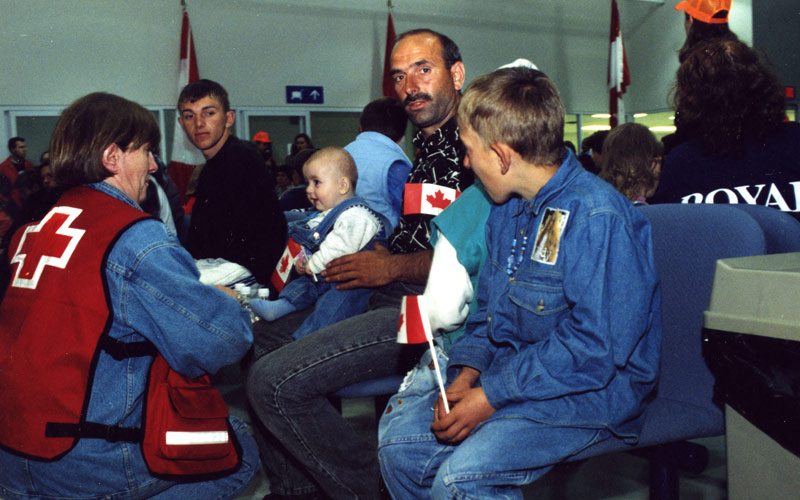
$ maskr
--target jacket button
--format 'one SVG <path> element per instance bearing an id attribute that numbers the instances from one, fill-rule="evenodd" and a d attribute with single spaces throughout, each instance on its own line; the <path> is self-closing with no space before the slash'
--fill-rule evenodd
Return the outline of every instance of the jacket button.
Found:
<path id="1" fill-rule="evenodd" d="M 543 300 L 540 300 L 537 306 L 537 310 L 540 312 L 544 311 L 545 310 L 545 306 Z"/>

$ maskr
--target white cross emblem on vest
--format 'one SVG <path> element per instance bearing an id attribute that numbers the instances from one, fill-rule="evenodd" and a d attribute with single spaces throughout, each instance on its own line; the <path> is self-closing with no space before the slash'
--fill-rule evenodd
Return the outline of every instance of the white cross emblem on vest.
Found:
<path id="1" fill-rule="evenodd" d="M 51 210 L 40 223 L 27 227 L 21 238 L 15 254 L 10 262 L 11 266 L 19 262 L 11 285 L 20 288 L 35 289 L 46 265 L 53 266 L 61 269 L 65 268 L 80 240 L 84 234 L 86 230 L 70 227 L 70 224 L 83 212 L 79 208 L 60 206 Z M 34 261 L 26 264 L 27 253 L 22 253 L 27 239 L 38 236 L 49 236 L 58 235 L 69 239 L 59 255 L 41 255 L 33 270 Z M 52 229 L 62 217 L 63 220 L 56 230 Z M 48 227 L 48 223 L 55 217 L 53 221 Z"/>

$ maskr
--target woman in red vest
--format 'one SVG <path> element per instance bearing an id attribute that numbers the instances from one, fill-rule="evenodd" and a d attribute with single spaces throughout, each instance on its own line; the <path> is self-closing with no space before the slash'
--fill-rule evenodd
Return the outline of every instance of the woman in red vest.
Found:
<path id="1" fill-rule="evenodd" d="M 196 476 L 188 482 L 157 478 L 149 471 L 142 452 L 143 407 L 149 367 L 159 353 L 173 370 L 187 377 L 201 377 L 240 360 L 253 342 L 249 316 L 229 292 L 200 284 L 194 261 L 164 224 L 141 211 L 139 205 L 145 195 L 149 174 L 157 169 L 151 150 L 157 148 L 160 134 L 151 113 L 137 104 L 112 94 L 94 93 L 77 100 L 62 113 L 49 147 L 56 183 L 67 190 L 43 220 L 19 229 L 9 247 L 11 279 L 0 309 L 0 499 L 40 497 L 93 499 L 169 498 L 234 498 L 258 468 L 257 450 L 243 423 L 230 418 L 231 435 L 223 431 L 225 439 L 238 438 L 241 459 L 238 469 L 220 477 Z"/>

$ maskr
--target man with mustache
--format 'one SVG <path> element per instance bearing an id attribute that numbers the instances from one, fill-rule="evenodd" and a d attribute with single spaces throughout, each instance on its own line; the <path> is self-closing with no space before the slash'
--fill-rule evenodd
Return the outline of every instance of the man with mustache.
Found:
<path id="1" fill-rule="evenodd" d="M 263 425 L 259 438 L 272 492 L 269 498 L 378 498 L 379 473 L 374 443 L 357 434 L 327 398 L 349 384 L 403 373 L 419 359 L 420 350 L 396 343 L 401 297 L 422 294 L 431 264 L 430 220 L 473 182 L 473 173 L 463 166 L 463 150 L 455 117 L 465 74 L 458 47 L 447 36 L 425 29 L 402 33 L 393 49 L 391 65 L 396 91 L 411 121 L 420 128 L 413 141 L 418 150 L 407 184 L 402 215 L 386 249 L 376 244 L 376 249 L 342 257 L 329 263 L 322 276 L 342 289 L 374 287 L 368 311 L 291 342 L 291 334 L 311 311 L 296 312 L 269 324 L 255 323 L 254 361 L 248 373 L 247 391 L 252 407 Z"/>

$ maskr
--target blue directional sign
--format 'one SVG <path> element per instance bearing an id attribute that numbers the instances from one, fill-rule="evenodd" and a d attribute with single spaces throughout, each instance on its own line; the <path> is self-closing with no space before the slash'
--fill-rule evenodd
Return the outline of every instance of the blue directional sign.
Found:
<path id="1" fill-rule="evenodd" d="M 320 104 L 324 103 L 324 92 L 322 86 L 286 86 L 286 102 L 289 104 Z"/>

